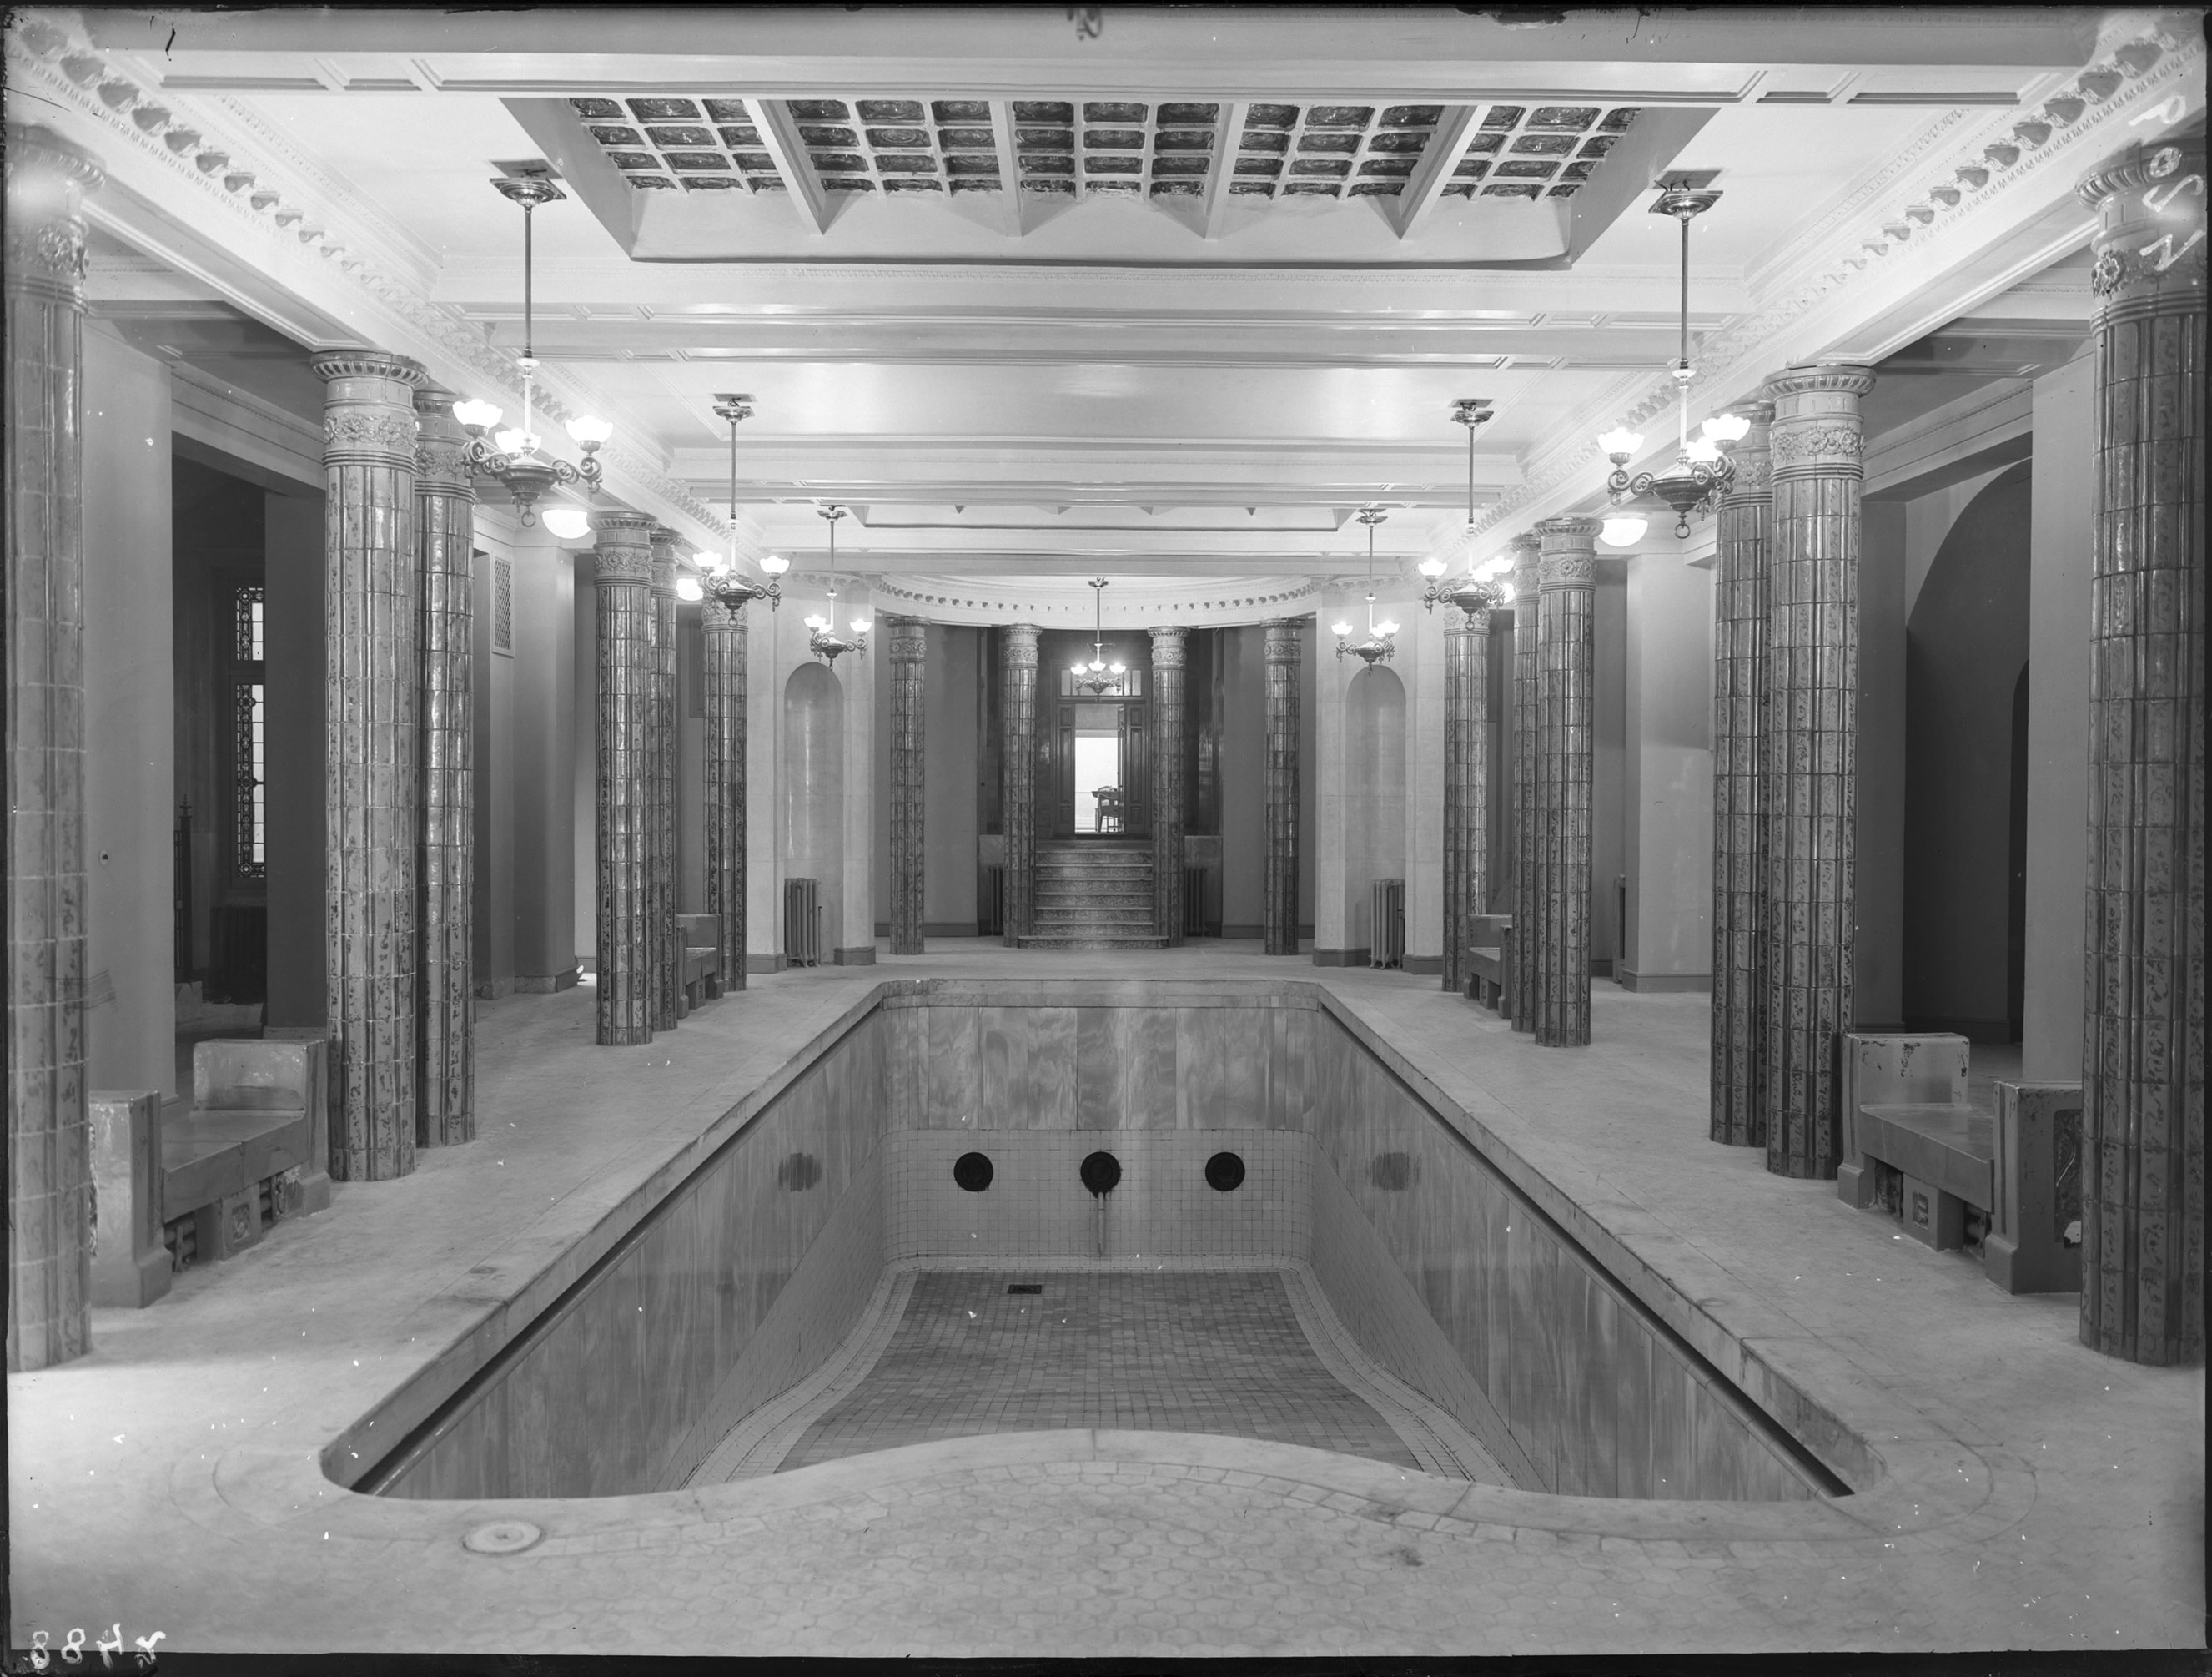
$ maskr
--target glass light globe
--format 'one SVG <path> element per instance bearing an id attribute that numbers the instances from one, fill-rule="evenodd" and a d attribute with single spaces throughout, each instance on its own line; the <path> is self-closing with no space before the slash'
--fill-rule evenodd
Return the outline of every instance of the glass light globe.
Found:
<path id="1" fill-rule="evenodd" d="M 855 617 L 850 620 L 850 626 L 855 634 L 863 635 L 867 633 L 871 625 L 871 620 L 866 617 Z"/>
<path id="2" fill-rule="evenodd" d="M 1087 665 L 1079 661 L 1070 667 L 1070 674 L 1079 680 L 1088 674 Z"/>
<path id="3" fill-rule="evenodd" d="M 1607 518 L 1603 521 L 1600 538 L 1607 545 L 1616 547 L 1625 547 L 1632 545 L 1642 538 L 1648 527 L 1648 520 L 1640 516 L 1625 515 Z"/>
<path id="4" fill-rule="evenodd" d="M 502 416 L 502 410 L 490 402 L 479 399 L 463 399 L 452 403 L 453 411 L 458 421 L 473 430 L 487 430 L 498 424 Z"/>
<path id="5" fill-rule="evenodd" d="M 790 561 L 780 555 L 770 553 L 761 561 L 761 567 L 763 572 L 771 576 L 779 576 L 789 570 Z"/>
<path id="6" fill-rule="evenodd" d="M 1690 440 L 1685 449 L 1686 457 L 1693 463 L 1705 464 L 1717 461 L 1720 453 L 1717 443 L 1703 436 Z"/>
<path id="7" fill-rule="evenodd" d="M 675 591 L 678 598 L 682 601 L 696 602 L 704 599 L 704 589 L 699 579 L 690 576 L 682 576 L 676 580 Z"/>
<path id="8" fill-rule="evenodd" d="M 1704 435 L 1719 443 L 1730 443 L 1741 441 L 1748 432 L 1751 422 L 1747 417 L 1737 413 L 1723 412 L 1707 418 L 1702 427 Z"/>
<path id="9" fill-rule="evenodd" d="M 828 619 L 817 614 L 809 616 L 804 619 L 805 625 L 818 633 L 827 630 L 829 626 Z"/>
<path id="10" fill-rule="evenodd" d="M 497 432 L 494 437 L 495 446 L 502 454 L 517 455 L 529 452 L 533 440 L 529 433 L 518 429 L 509 428 Z"/>
<path id="11" fill-rule="evenodd" d="M 572 439 L 587 450 L 595 448 L 611 438 L 613 428 L 611 423 L 595 417 L 586 415 L 569 419 L 566 424 L 566 430 Z"/>
<path id="12" fill-rule="evenodd" d="M 590 525 L 587 515 L 579 509 L 563 506 L 548 508 L 543 515 L 543 524 L 555 536 L 562 540 L 579 540 L 589 532 Z"/>
<path id="13" fill-rule="evenodd" d="M 1428 578 L 1434 579 L 1443 575 L 1447 567 L 1444 560 L 1432 556 L 1420 563 L 1418 568 L 1420 574 Z"/>
<path id="14" fill-rule="evenodd" d="M 1601 448 L 1611 457 L 1631 456 L 1640 448 L 1644 440 L 1641 435 L 1623 428 L 1617 428 L 1601 435 L 1597 440 Z"/>
<path id="15" fill-rule="evenodd" d="M 1109 673 L 1118 678 L 1126 674 L 1126 665 L 1116 662 L 1109 667 Z"/>
<path id="16" fill-rule="evenodd" d="M 1395 621 L 1386 620 L 1376 625 L 1375 632 L 1384 638 L 1394 637 L 1400 626 Z"/>
<path id="17" fill-rule="evenodd" d="M 1347 637 L 1352 632 L 1352 625 L 1347 621 L 1340 620 L 1331 625 L 1331 632 L 1340 638 Z"/>

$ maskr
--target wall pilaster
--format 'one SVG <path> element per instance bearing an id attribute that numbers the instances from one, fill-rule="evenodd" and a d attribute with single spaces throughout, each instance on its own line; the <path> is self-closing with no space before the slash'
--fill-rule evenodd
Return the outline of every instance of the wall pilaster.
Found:
<path id="1" fill-rule="evenodd" d="M 1514 616 L 1513 667 L 1510 678 L 1513 811 L 1516 839 L 1513 914 L 1514 936 L 1511 1026 L 1518 1033 L 1534 1029 L 1538 916 L 1537 873 L 1541 831 L 1539 787 L 1540 767 L 1538 687 L 1541 542 L 1533 532 L 1516 536 L 1510 546 Z"/>
<path id="2" fill-rule="evenodd" d="M 672 920 L 677 904 L 677 671 L 675 568 L 678 534 L 657 523 L 649 530 L 653 616 L 651 719 L 648 753 L 651 819 L 647 841 L 648 893 L 647 936 L 654 1029 L 672 1030 L 678 1024 L 682 952 Z"/>
<path id="3" fill-rule="evenodd" d="M 611 512 L 596 517 L 596 698 L 594 731 L 598 975 L 597 1040 L 601 1046 L 640 1045 L 653 1040 L 657 983 L 649 932 L 652 904 L 650 831 L 654 819 L 652 752 L 656 684 L 650 518 L 630 512 Z"/>
<path id="4" fill-rule="evenodd" d="M 747 705 L 748 626 L 743 605 L 732 607 L 710 598 L 702 607 L 705 729 L 703 774 L 704 912 L 717 916 L 721 973 L 706 985 L 709 995 L 717 996 L 746 988 L 747 849 Z"/>
<path id="5" fill-rule="evenodd" d="M 1594 833 L 1593 781 L 1595 540 L 1599 526 L 1594 519 L 1548 519 L 1536 527 L 1541 542 L 1539 620 L 1537 816 L 1532 1030 L 1539 1046 L 1585 1046 L 1589 1040 L 1591 874 Z"/>
<path id="6" fill-rule="evenodd" d="M 1295 956 L 1298 952 L 1299 671 L 1304 652 L 1302 637 L 1304 618 L 1271 620 L 1266 626 L 1265 652 L 1266 707 L 1266 843 L 1263 887 L 1264 954 Z"/>
<path id="7" fill-rule="evenodd" d="M 1030 931 L 1033 912 L 1037 730 L 1038 625 L 1018 623 L 1007 627 L 1004 648 L 1002 718 L 1004 730 L 1003 779 L 1003 821 L 1006 842 L 1004 942 L 1011 947 Z"/>
<path id="8" fill-rule="evenodd" d="M 1152 627 L 1152 808 L 1154 864 L 1155 931 L 1172 947 L 1183 944 L 1184 766 L 1187 742 L 1186 661 L 1188 629 L 1182 625 Z"/>
<path id="9" fill-rule="evenodd" d="M 1467 982 L 1466 959 L 1473 918 L 1487 912 L 1492 863 L 1489 845 L 1488 670 L 1491 607 L 1487 599 L 1471 589 L 1463 591 L 1470 603 L 1462 609 L 1455 598 L 1446 606 L 1447 621 L 1443 637 L 1445 675 L 1442 988 L 1458 992 Z"/>
<path id="10" fill-rule="evenodd" d="M 915 954 L 924 953 L 926 760 L 925 757 L 927 639 L 923 623 L 911 618 L 884 616 L 881 620 L 886 635 L 890 683 L 889 799 L 888 816 L 890 954 Z"/>

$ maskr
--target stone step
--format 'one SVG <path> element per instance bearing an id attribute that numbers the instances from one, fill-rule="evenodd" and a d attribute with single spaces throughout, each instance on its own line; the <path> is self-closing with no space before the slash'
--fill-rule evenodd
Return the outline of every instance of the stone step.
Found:
<path id="1" fill-rule="evenodd" d="M 1045 934 L 1024 936 L 1018 940 L 1018 947 L 1073 950 L 1158 949 L 1167 947 L 1168 939 L 1155 936 L 1114 937 L 1104 937 L 1075 935 Z"/>
<path id="2" fill-rule="evenodd" d="M 1103 930 L 1117 931 L 1130 929 L 1150 930 L 1154 919 L 1150 911 L 1133 911 L 1127 913 L 1100 913 L 1055 912 L 1040 908 L 1033 918 L 1035 924 L 1040 929 L 1096 927 Z"/>

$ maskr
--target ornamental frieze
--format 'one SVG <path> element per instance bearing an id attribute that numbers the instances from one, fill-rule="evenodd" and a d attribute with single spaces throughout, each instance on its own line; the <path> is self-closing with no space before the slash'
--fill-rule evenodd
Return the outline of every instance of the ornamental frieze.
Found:
<path id="1" fill-rule="evenodd" d="M 344 407 L 325 414 L 324 423 L 325 452 L 374 452 L 400 456 L 412 466 L 416 448 L 416 424 L 411 412 L 364 407 Z"/>
<path id="2" fill-rule="evenodd" d="M 651 586 L 653 568 L 650 550 L 645 546 L 610 546 L 603 543 L 594 550 L 596 581 L 600 586 Z"/>
<path id="3" fill-rule="evenodd" d="M 1595 554 L 1586 552 L 1557 552 L 1543 554 L 1540 566 L 1540 588 L 1547 591 L 1594 585 L 1595 572 Z"/>
<path id="4" fill-rule="evenodd" d="M 1857 423 L 1837 425 L 1808 425 L 1783 422 L 1771 432 L 1770 454 L 1773 468 L 1827 461 L 1856 462 L 1861 458 L 1863 445 L 1861 428 Z"/>

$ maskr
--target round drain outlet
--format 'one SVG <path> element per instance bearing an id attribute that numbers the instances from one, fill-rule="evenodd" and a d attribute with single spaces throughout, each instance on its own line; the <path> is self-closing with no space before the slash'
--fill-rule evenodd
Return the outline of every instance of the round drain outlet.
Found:
<path id="1" fill-rule="evenodd" d="M 1085 1156 L 1080 1167 L 1080 1179 L 1085 1187 L 1095 1196 L 1102 1197 L 1114 1189 L 1121 1179 L 1121 1168 L 1117 1159 L 1109 1152 L 1099 1151 Z"/>
<path id="2" fill-rule="evenodd" d="M 518 1520 L 493 1521 L 470 1532 L 463 1540 L 464 1546 L 473 1552 L 499 1555 L 517 1553 L 527 1549 L 540 1540 L 544 1534 L 540 1528 L 530 1522 Z"/>
<path id="3" fill-rule="evenodd" d="M 1211 1188 L 1224 1193 L 1234 1191 L 1243 1184 L 1246 1173 L 1244 1162 L 1237 1153 L 1224 1151 L 1212 1156 L 1205 1165 L 1205 1179 Z"/>
<path id="4" fill-rule="evenodd" d="M 956 1185 L 963 1190 L 970 1192 L 981 1192 L 989 1187 L 994 1179 L 994 1168 L 989 1158 L 981 1153 L 973 1151 L 962 1155 L 956 1162 L 952 1171 Z"/>

